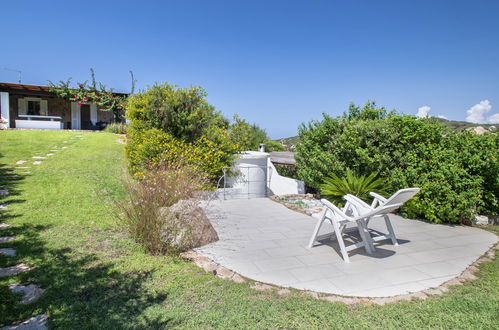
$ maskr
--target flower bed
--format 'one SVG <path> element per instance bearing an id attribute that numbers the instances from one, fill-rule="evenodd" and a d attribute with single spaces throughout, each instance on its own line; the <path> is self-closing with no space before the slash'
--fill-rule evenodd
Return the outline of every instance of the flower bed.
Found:
<path id="1" fill-rule="evenodd" d="M 323 212 L 323 205 L 321 201 L 315 198 L 314 194 L 291 194 L 289 195 L 271 196 L 270 199 L 277 202 L 282 204 L 288 208 L 292 210 L 306 214 L 310 216 Z"/>

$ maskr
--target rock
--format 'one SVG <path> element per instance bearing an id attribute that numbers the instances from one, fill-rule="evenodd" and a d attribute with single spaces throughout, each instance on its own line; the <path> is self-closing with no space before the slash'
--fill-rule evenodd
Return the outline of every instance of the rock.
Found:
<path id="1" fill-rule="evenodd" d="M 8 204 L 3 203 L 5 204 L 0 204 L 0 210 L 6 210 L 8 206 Z"/>
<path id="2" fill-rule="evenodd" d="M 487 216 L 481 215 L 476 215 L 475 220 L 476 224 L 479 225 L 488 225 L 489 223 L 489 218 Z"/>
<path id="3" fill-rule="evenodd" d="M 47 153 L 46 156 L 51 156 L 55 154 L 52 153 Z"/>
<path id="4" fill-rule="evenodd" d="M 277 293 L 278 295 L 285 296 L 290 294 L 292 292 L 288 289 L 283 288 L 283 289 L 278 290 Z"/>
<path id="5" fill-rule="evenodd" d="M 216 275 L 221 278 L 225 279 L 229 279 L 233 277 L 235 273 L 228 269 L 224 267 L 218 267 L 216 270 Z"/>
<path id="6" fill-rule="evenodd" d="M 201 207 L 194 201 L 182 200 L 170 207 L 165 207 L 160 209 L 160 217 L 163 221 L 164 225 L 163 230 L 163 239 L 179 250 L 183 251 L 202 246 L 213 242 L 218 241 L 218 235 Z"/>
<path id="7" fill-rule="evenodd" d="M 40 161 L 35 161 L 34 160 L 33 165 L 39 165 L 43 163 Z"/>
<path id="8" fill-rule="evenodd" d="M 27 162 L 26 160 L 20 160 L 15 163 L 18 165 L 23 164 Z"/>
<path id="9" fill-rule="evenodd" d="M 0 192 L 0 196 L 7 196 L 9 195 L 9 191 L 6 189 L 1 189 Z"/>
<path id="10" fill-rule="evenodd" d="M 0 268 L 0 278 L 18 274 L 22 272 L 25 272 L 30 270 L 29 266 L 23 263 L 13 266 L 4 268 Z"/>
<path id="11" fill-rule="evenodd" d="M 22 298 L 21 303 L 23 304 L 27 304 L 32 303 L 39 299 L 43 294 L 45 290 L 41 288 L 34 284 L 31 284 L 27 286 L 25 286 L 18 284 L 13 284 L 9 285 L 9 287 L 12 292 L 18 294 L 22 294 Z"/>
<path id="12" fill-rule="evenodd" d="M 36 159 L 46 159 L 46 157 L 40 156 L 34 156 L 31 158 Z"/>
<path id="13" fill-rule="evenodd" d="M 11 326 L 4 327 L 0 329 L 1 330 L 43 330 L 47 329 L 48 317 L 46 314 L 40 314 L 42 315 L 35 316 L 19 324 Z"/>
<path id="14" fill-rule="evenodd" d="M 17 167 L 14 168 L 18 169 L 27 169 L 31 167 L 28 166 L 21 166 Z"/>
<path id="15" fill-rule="evenodd" d="M 260 291 L 264 291 L 271 290 L 275 287 L 266 284 L 260 283 L 255 283 L 255 284 L 251 286 L 251 288 Z"/>
<path id="16" fill-rule="evenodd" d="M 16 250 L 12 248 L 0 248 L 0 254 L 7 256 L 16 256 Z"/>
<path id="17" fill-rule="evenodd" d="M 233 282 L 238 283 L 243 283 L 247 281 L 243 278 L 243 277 L 236 273 L 235 272 L 231 279 Z"/>
<path id="18" fill-rule="evenodd" d="M 7 236 L 3 237 L 0 237 L 0 243 L 4 243 L 9 242 L 14 240 L 16 238 L 13 236 Z"/>
<path id="19" fill-rule="evenodd" d="M 68 147 L 65 146 L 61 147 L 61 149 L 68 149 L 66 148 Z"/>
<path id="20" fill-rule="evenodd" d="M 490 131 L 481 126 L 477 126 L 475 127 L 469 128 L 468 130 L 478 135 L 482 135 Z"/>
<path id="21" fill-rule="evenodd" d="M 4 223 L 0 223 L 0 229 L 6 229 L 10 227 L 10 224 Z"/>

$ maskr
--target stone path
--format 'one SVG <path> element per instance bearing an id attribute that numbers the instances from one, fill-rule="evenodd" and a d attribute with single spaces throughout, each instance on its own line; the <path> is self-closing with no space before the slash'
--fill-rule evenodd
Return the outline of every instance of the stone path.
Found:
<path id="1" fill-rule="evenodd" d="M 0 229 L 6 229 L 10 227 L 10 225 L 6 223 L 0 223 Z"/>
<path id="2" fill-rule="evenodd" d="M 48 159 L 46 157 L 40 156 L 34 156 L 31 158 L 36 159 Z"/>
<path id="3" fill-rule="evenodd" d="M 29 319 L 19 324 L 0 328 L 0 330 L 43 330 L 47 329 L 48 317 L 45 313 L 40 315 L 36 316 Z"/>
<path id="4" fill-rule="evenodd" d="M 27 162 L 26 160 L 20 160 L 15 163 L 18 165 L 19 165 L 23 164 Z"/>
<path id="5" fill-rule="evenodd" d="M 9 191 L 6 189 L 0 189 L 0 196 L 7 196 L 9 195 Z"/>
<path id="6" fill-rule="evenodd" d="M 0 254 L 7 256 L 16 256 L 16 250 L 12 248 L 0 248 Z"/>
<path id="7" fill-rule="evenodd" d="M 6 210 L 8 208 L 8 204 L 4 203 L 2 204 L 0 204 L 0 210 Z"/>
<path id="8" fill-rule="evenodd" d="M 19 274 L 20 273 L 25 272 L 30 270 L 30 267 L 24 263 L 23 263 L 9 267 L 4 268 L 0 268 L 0 278 Z"/>
<path id="9" fill-rule="evenodd" d="M 421 291 L 438 286 L 456 277 L 498 241 L 497 235 L 473 227 L 437 225 L 415 220 L 405 219 L 396 215 L 390 215 L 400 245 L 394 246 L 388 241 L 376 242 L 376 253 L 367 255 L 362 248 L 350 252 L 351 263 L 345 263 L 340 255 L 337 243 L 329 239 L 317 244 L 309 250 L 307 245 L 317 220 L 311 217 L 288 209 L 282 205 L 265 198 L 244 200 L 213 201 L 205 210 L 221 240 L 195 250 L 200 254 L 227 268 L 256 281 L 287 287 L 345 296 L 364 297 L 388 297 Z M 383 222 L 375 219 L 369 223 L 371 228 L 383 232 L 387 232 Z M 320 234 L 332 232 L 332 228 L 325 226 Z"/>
<path id="10" fill-rule="evenodd" d="M 31 284 L 26 286 L 19 284 L 15 283 L 17 284 L 13 284 L 9 285 L 9 288 L 13 293 L 18 294 L 22 294 L 22 298 L 20 302 L 23 304 L 27 304 L 32 303 L 39 299 L 43 294 L 45 290 L 41 288 L 34 284 Z"/>
<path id="11" fill-rule="evenodd" d="M 5 237 L 0 237 L 0 243 L 4 243 L 9 242 L 14 240 L 16 238 L 13 236 L 3 236 Z"/>
<path id="12" fill-rule="evenodd" d="M 34 160 L 33 165 L 38 165 L 42 164 L 42 161 L 35 161 Z"/>

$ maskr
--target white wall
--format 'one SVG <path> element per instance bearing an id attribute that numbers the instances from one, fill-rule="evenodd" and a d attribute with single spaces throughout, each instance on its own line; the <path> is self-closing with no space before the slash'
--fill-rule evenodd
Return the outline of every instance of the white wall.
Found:
<path id="1" fill-rule="evenodd" d="M 305 194 L 305 185 L 303 181 L 298 180 L 286 177 L 279 175 L 274 165 L 269 158 L 268 163 L 268 167 L 269 165 L 271 171 L 270 184 L 269 188 L 274 195 L 300 194 Z"/>
<path id="2" fill-rule="evenodd" d="M 10 110 L 9 97 L 9 93 L 7 92 L 0 92 L 0 102 L 1 114 L 2 118 L 6 119 L 9 123 L 8 124 L 9 126 L 7 127 L 11 127 L 10 118 Z"/>

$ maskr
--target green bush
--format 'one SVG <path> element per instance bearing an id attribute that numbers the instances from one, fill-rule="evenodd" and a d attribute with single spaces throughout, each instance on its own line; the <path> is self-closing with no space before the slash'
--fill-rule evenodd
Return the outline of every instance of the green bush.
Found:
<path id="1" fill-rule="evenodd" d="M 233 155 L 237 150 L 237 146 L 232 144 L 229 138 L 227 131 L 221 131 L 220 134 L 225 134 L 225 138 L 219 136 L 219 141 L 214 141 L 203 136 L 192 143 L 183 141 L 169 134 L 158 129 L 151 129 L 142 131 L 132 130 L 128 136 L 126 149 L 131 173 L 137 177 L 143 177 L 150 167 L 160 164 L 164 162 L 174 163 L 181 161 L 192 168 L 194 168 L 205 174 L 206 178 L 214 182 L 222 175 L 222 168 L 229 165 L 233 160 Z"/>
<path id="2" fill-rule="evenodd" d="M 261 129 L 257 124 L 250 124 L 245 120 L 236 115 L 235 114 L 233 123 L 229 127 L 230 135 L 234 144 L 238 144 L 240 151 L 248 150 L 257 151 L 261 143 L 265 143 L 265 149 L 267 152 L 276 151 L 285 151 L 286 147 L 282 143 L 269 139 L 265 130 Z"/>
<path id="3" fill-rule="evenodd" d="M 297 147 L 297 169 L 298 177 L 314 188 L 319 188 L 330 172 L 340 177 L 345 175 L 347 168 L 361 174 L 376 172 L 386 179 L 386 190 L 391 193 L 401 188 L 416 186 L 421 188 L 421 192 L 401 209 L 404 214 L 411 217 L 418 217 L 437 222 L 469 222 L 476 213 L 498 214 L 498 180 L 499 166 L 497 158 L 499 149 L 497 134 L 478 135 L 466 132 L 462 133 L 453 132 L 432 118 L 418 119 L 412 116 L 402 116 L 393 112 L 387 113 L 383 108 L 377 109 L 369 102 L 363 109 L 353 106 L 341 117 L 335 118 L 325 115 L 322 121 L 313 121 L 299 128 L 300 143 Z"/>
<path id="4" fill-rule="evenodd" d="M 374 172 L 368 175 L 357 175 L 348 168 L 344 177 L 339 177 L 333 173 L 325 179 L 323 184 L 319 187 L 321 188 L 320 193 L 335 203 L 343 203 L 343 195 L 352 194 L 366 201 L 369 197 L 369 192 L 375 192 L 381 194 L 386 194 L 385 188 L 386 186 L 385 180 L 379 178 L 377 173 Z"/>
<path id="5" fill-rule="evenodd" d="M 208 104 L 205 91 L 199 87 L 194 87 L 187 89 L 181 88 L 168 84 L 156 84 L 147 90 L 136 94 L 129 98 L 126 116 L 131 121 L 130 128 L 137 130 L 159 129 L 178 139 L 188 142 L 194 142 L 206 133 L 211 126 L 219 126 L 226 127 L 228 123 L 214 107 Z"/>
<path id="6" fill-rule="evenodd" d="M 126 134 L 127 132 L 128 125 L 125 123 L 112 123 L 107 126 L 106 125 L 105 131 L 108 132 L 116 134 Z"/>
<path id="7" fill-rule="evenodd" d="M 228 129 L 228 122 L 205 99 L 205 92 L 199 87 L 184 89 L 167 84 L 156 85 L 147 90 L 130 97 L 128 106 L 127 117 L 130 121 L 126 150 L 131 173 L 136 176 L 143 176 L 149 167 L 162 162 L 174 162 L 182 158 L 188 165 L 198 169 L 214 182 L 220 177 L 224 166 L 229 166 L 233 159 L 233 154 L 239 150 L 238 145 L 232 143 Z"/>

